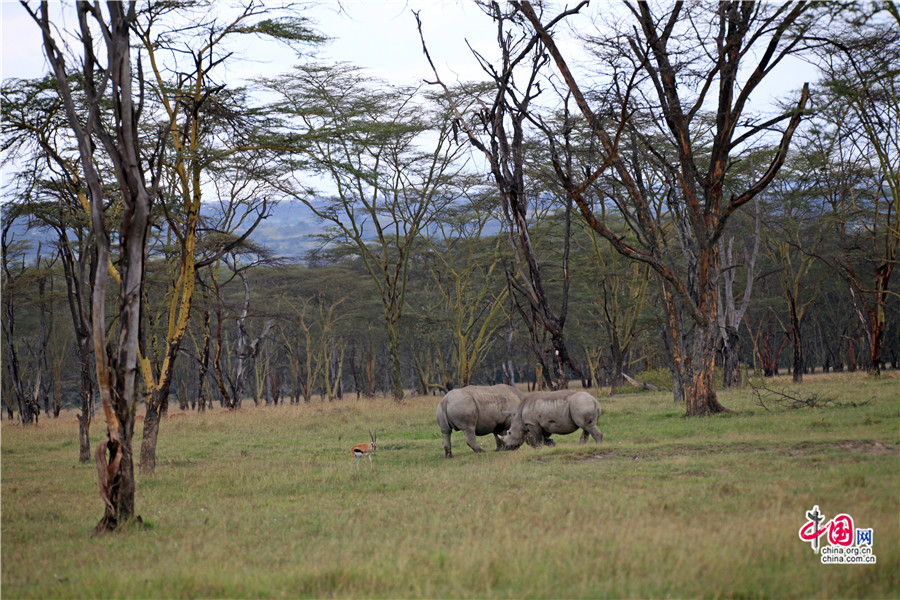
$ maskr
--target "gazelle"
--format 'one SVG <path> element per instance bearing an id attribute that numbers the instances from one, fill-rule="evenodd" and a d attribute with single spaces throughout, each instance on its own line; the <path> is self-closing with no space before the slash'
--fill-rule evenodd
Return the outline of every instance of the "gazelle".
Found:
<path id="1" fill-rule="evenodd" d="M 370 439 L 370 443 L 361 443 L 353 446 L 352 453 L 356 458 L 356 466 L 358 470 L 359 462 L 363 456 L 367 456 L 372 464 L 371 453 L 375 452 L 377 443 L 377 429 L 374 434 L 369 430 Z"/>

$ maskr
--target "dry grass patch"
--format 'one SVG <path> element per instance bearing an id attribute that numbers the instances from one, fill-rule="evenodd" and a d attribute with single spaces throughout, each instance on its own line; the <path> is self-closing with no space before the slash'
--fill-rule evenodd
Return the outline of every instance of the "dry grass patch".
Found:
<path id="1" fill-rule="evenodd" d="M 874 399 L 864 406 L 768 412 L 755 405 L 749 391 L 722 392 L 722 402 L 736 412 L 723 418 L 685 419 L 666 393 L 602 399 L 604 443 L 579 446 L 577 434 L 556 437 L 557 447 L 475 455 L 455 433 L 456 458 L 445 460 L 433 414 L 438 398 L 360 400 L 187 414 L 162 421 L 157 474 L 138 477 L 137 511 L 152 528 L 96 539 L 87 537 L 102 512 L 92 466 L 77 464 L 77 426 L 64 419 L 42 421 L 36 429 L 2 424 L 2 595 L 9 598 L 380 597 L 793 597 L 898 597 L 900 483 L 900 412 L 894 390 L 881 382 L 842 377 L 810 383 Z M 805 513 L 814 503 L 830 514 L 848 511 L 861 526 L 874 528 L 877 565 L 871 567 L 825 566 L 796 535 Z M 369 429 L 378 429 L 379 450 L 357 470 L 349 447 L 368 438 Z"/>

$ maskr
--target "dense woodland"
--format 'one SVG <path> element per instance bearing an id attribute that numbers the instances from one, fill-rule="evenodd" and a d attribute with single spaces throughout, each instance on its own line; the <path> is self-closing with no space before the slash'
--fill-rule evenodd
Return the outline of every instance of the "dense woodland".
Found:
<path id="1" fill-rule="evenodd" d="M 248 256 L 243 278 L 228 260 L 198 278 L 198 290 L 184 346 L 176 363 L 171 401 L 182 410 L 239 406 L 242 400 L 263 404 L 390 394 L 389 355 L 379 292 L 360 259 L 347 247 L 334 246 L 312 253 L 301 265 L 267 258 L 263 248 Z M 510 298 L 506 275 L 511 258 L 504 234 L 481 235 L 468 239 L 421 238 L 412 252 L 406 306 L 400 325 L 404 383 L 407 393 L 430 394 L 468 383 L 526 382 L 546 388 L 545 356 L 536 356 L 527 324 Z M 795 362 L 791 323 L 792 298 L 801 295 L 799 377 L 808 372 L 869 370 L 869 345 L 849 287 L 822 259 L 803 266 L 794 290 L 777 253 L 783 240 L 775 234 L 792 223 L 747 214 L 729 239 L 735 254 L 752 253 L 759 234 L 754 289 L 737 333 L 741 374 L 792 374 Z M 588 383 L 632 389 L 621 376 L 655 371 L 646 382 L 671 388 L 659 290 L 646 268 L 623 259 L 582 226 L 571 233 L 568 344 Z M 65 406 L 78 406 L 77 344 L 73 334 L 63 270 L 57 258 L 43 256 L 41 269 L 35 269 L 38 248 L 16 247 L 6 293 L 14 293 L 16 347 L 27 390 L 31 391 L 42 345 L 45 358 L 38 409 L 53 417 Z M 562 292 L 561 243 L 564 215 L 548 206 L 533 231 L 553 304 L 560 305 Z M 149 347 L 159 351 L 165 335 L 160 309 L 170 293 L 166 261 L 151 259 L 145 293 L 157 312 L 147 314 L 147 332 L 153 332 Z M 896 298 L 890 298 L 881 367 L 897 369 L 900 356 Z M 3 397 L 10 418 L 19 411 L 8 388 Z M 741 299 L 748 274 L 741 271 L 735 285 Z M 243 383 L 234 379 L 242 359 Z M 464 284 L 465 295 L 457 296 L 457 286 Z"/>
<path id="2" fill-rule="evenodd" d="M 301 11 L 257 3 L 211 10 L 203 3 L 76 4 L 78 47 L 61 46 L 48 5 L 28 4 L 53 71 L 39 79 L 3 81 L 3 160 L 13 176 L 4 190 L 2 238 L 3 405 L 8 417 L 29 424 L 66 406 L 80 407 L 81 460 L 90 460 L 90 419 L 101 406 L 108 426 L 109 477 L 132 477 L 129 452 L 138 405 L 145 413 L 140 467 L 153 471 L 159 418 L 171 409 L 236 409 L 245 404 L 316 402 L 380 395 L 433 394 L 472 383 L 523 382 L 538 387 L 625 385 L 625 375 L 671 390 L 690 416 L 721 412 L 715 388 L 742 385 L 747 375 L 848 370 L 882 371 L 900 364 L 897 281 L 900 131 L 900 19 L 895 3 L 700 3 L 551 6 L 517 2 L 481 5 L 498 30 L 497 48 L 474 48 L 484 68 L 485 81 L 453 84 L 428 51 L 429 23 L 419 23 L 422 51 L 434 68 L 417 88 L 376 80 L 350 65 L 314 62 L 309 53 L 332 32 L 318 32 Z M 302 261 L 283 261 L 254 239 L 254 231 L 276 202 L 304 202 L 322 226 Z M 282 74 L 236 83 L 225 77 L 236 45 L 285 43 L 297 52 Z M 799 59 L 817 66 L 817 80 L 786 87 L 778 105 L 766 106 L 758 86 Z M 97 529 L 113 529 L 133 501 L 133 480 L 103 496 L 109 512 Z M 50 235 L 53 243 L 30 244 L 15 234 L 24 225 Z"/>

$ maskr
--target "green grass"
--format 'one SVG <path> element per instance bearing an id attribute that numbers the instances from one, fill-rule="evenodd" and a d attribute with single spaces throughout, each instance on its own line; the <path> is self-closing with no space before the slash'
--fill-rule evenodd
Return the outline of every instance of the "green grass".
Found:
<path id="1" fill-rule="evenodd" d="M 3 598 L 396 597 L 466 598 L 629 597 L 900 597 L 900 387 L 894 379 L 869 380 L 857 375 L 811 377 L 800 389 L 780 382 L 782 388 L 829 395 L 857 406 L 765 411 L 750 390 L 719 393 L 722 403 L 735 412 L 713 418 L 685 419 L 667 392 L 601 398 L 603 444 L 578 445 L 578 434 L 558 437 L 556 447 L 474 455 L 455 432 L 453 460 L 445 460 L 433 414 L 438 398 L 415 398 L 398 405 L 388 400 L 356 401 L 181 415 L 161 423 L 157 474 L 137 477 L 137 510 L 149 527 L 96 538 L 88 537 L 102 513 L 94 466 L 77 464 L 77 426 L 71 413 L 28 429 L 2 422 L 2 591 Z M 829 517 L 848 512 L 859 527 L 874 528 L 875 566 L 823 565 L 797 534 L 814 503 Z M 357 473 L 348 448 L 368 438 L 367 429 L 378 429 L 379 445 L 373 469 L 364 458 Z M 96 422 L 91 435 L 98 443 L 103 423 Z M 480 438 L 485 449 L 494 447 L 491 438 Z"/>

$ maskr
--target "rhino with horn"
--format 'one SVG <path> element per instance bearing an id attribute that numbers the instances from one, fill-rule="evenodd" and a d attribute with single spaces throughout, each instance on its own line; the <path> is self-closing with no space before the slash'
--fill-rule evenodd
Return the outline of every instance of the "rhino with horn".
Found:
<path id="1" fill-rule="evenodd" d="M 514 450 L 526 442 L 533 447 L 540 447 L 545 444 L 552 446 L 556 444 L 549 437 L 553 434 L 569 434 L 581 428 L 583 432 L 579 443 L 585 443 L 590 435 L 596 443 L 601 442 L 603 435 L 596 426 L 601 412 L 599 402 L 590 394 L 584 391 L 560 390 L 556 391 L 530 393 L 520 404 L 517 411 L 507 414 L 511 419 L 508 433 L 498 437 L 507 449 Z"/>
<path id="2" fill-rule="evenodd" d="M 500 384 L 492 386 L 468 386 L 452 390 L 446 394 L 437 406 L 436 419 L 442 434 L 445 458 L 452 458 L 451 443 L 451 431 L 463 431 L 467 445 L 476 453 L 484 451 L 477 443 L 476 436 L 494 433 L 498 451 L 503 448 L 499 435 L 508 429 L 511 416 L 525 396 L 514 386 Z"/>

